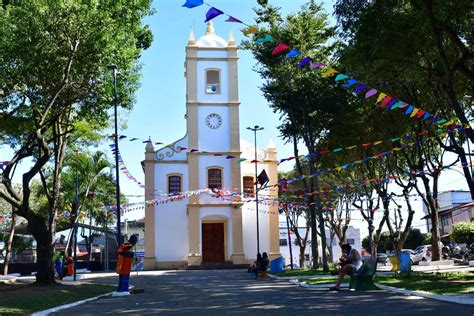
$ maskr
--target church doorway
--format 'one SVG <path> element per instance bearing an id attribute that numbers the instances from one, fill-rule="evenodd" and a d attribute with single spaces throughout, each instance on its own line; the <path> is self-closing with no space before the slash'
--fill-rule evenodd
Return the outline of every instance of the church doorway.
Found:
<path id="1" fill-rule="evenodd" d="M 213 222 L 214 223 L 202 223 L 202 257 L 203 263 L 221 263 L 225 262 L 225 229 L 224 222 L 217 223 Z"/>

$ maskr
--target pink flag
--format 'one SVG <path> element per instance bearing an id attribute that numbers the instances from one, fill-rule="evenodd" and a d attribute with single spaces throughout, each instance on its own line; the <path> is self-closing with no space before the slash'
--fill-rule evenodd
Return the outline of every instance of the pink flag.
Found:
<path id="1" fill-rule="evenodd" d="M 273 48 L 272 55 L 276 55 L 284 51 L 289 48 L 289 46 L 283 43 L 279 43 L 274 49 Z"/>

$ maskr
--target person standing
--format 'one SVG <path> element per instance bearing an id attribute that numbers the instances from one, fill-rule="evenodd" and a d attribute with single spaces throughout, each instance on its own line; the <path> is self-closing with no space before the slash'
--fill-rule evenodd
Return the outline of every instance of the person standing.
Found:
<path id="1" fill-rule="evenodd" d="M 122 244 L 118 249 L 118 262 L 116 271 L 119 276 L 118 292 L 129 292 L 129 279 L 134 257 L 134 253 L 132 249 L 137 242 L 137 235 L 132 235 L 129 239 L 129 241 Z"/>
<path id="2" fill-rule="evenodd" d="M 63 268 L 64 252 L 56 252 L 54 255 L 53 260 L 55 264 L 55 269 L 57 274 L 57 278 L 60 279 L 62 279 L 63 272 Z"/>

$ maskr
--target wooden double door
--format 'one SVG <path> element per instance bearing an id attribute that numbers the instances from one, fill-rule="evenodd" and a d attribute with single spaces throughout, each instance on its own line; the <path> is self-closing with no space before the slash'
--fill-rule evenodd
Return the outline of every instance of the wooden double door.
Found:
<path id="1" fill-rule="evenodd" d="M 216 263 L 225 262 L 225 242 L 224 233 L 225 235 L 224 223 L 202 223 L 202 257 L 203 263 Z"/>

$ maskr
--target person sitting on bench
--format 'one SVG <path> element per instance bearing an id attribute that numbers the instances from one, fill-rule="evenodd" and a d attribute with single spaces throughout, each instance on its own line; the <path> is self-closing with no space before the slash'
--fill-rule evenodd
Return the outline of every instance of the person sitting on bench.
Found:
<path id="1" fill-rule="evenodd" d="M 343 255 L 341 264 L 341 268 L 339 272 L 338 280 L 335 286 L 330 288 L 330 290 L 336 290 L 336 291 L 340 290 L 340 285 L 342 284 L 343 280 L 346 275 L 352 275 L 359 270 L 363 263 L 362 258 L 360 254 L 356 249 L 352 249 L 349 244 L 345 244 L 341 246 L 343 253 Z"/>
<path id="2" fill-rule="evenodd" d="M 258 278 L 258 274 L 260 273 L 262 274 L 267 272 L 269 264 L 269 260 L 268 256 L 266 252 L 263 252 L 260 264 L 257 268 L 255 274 L 256 274 L 256 278 Z"/>

